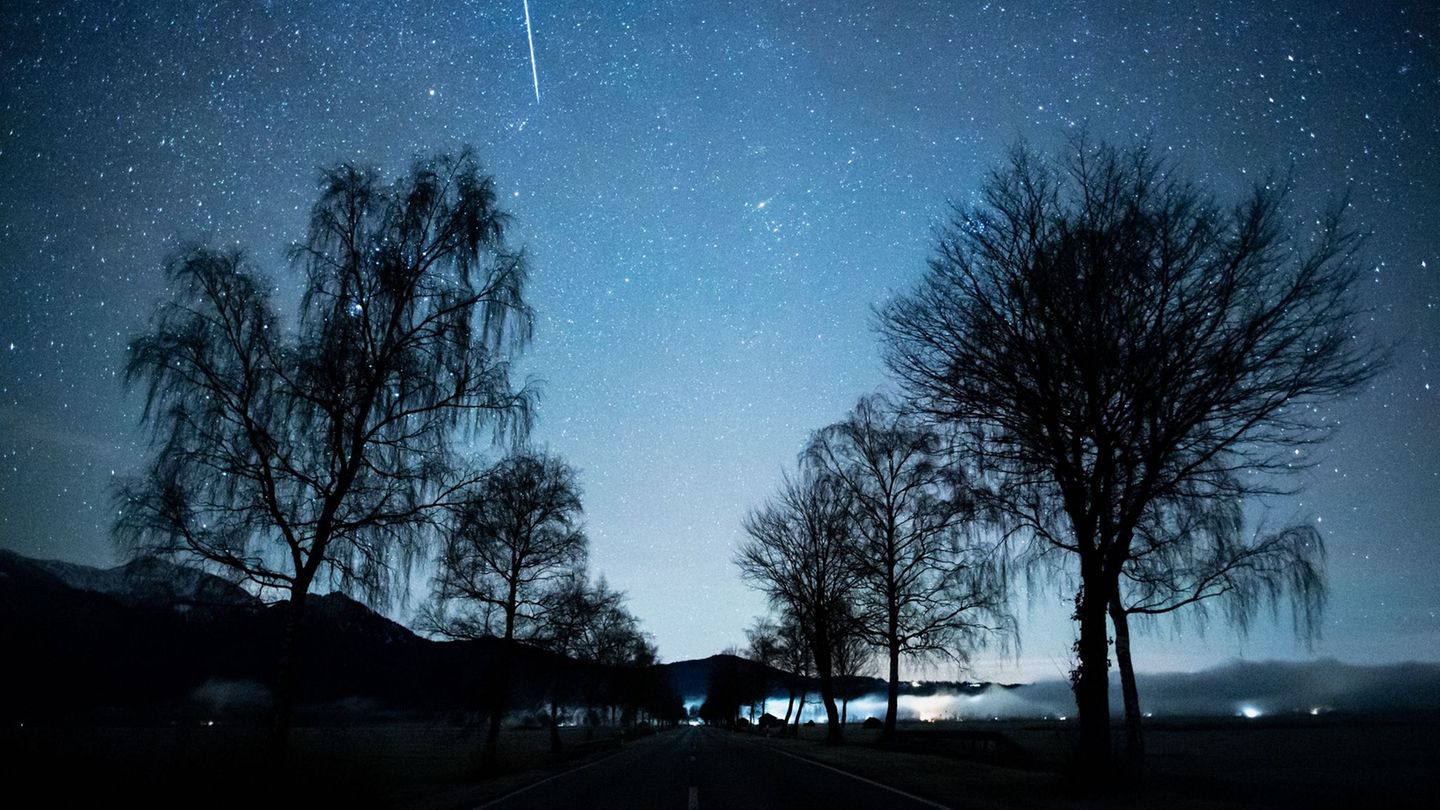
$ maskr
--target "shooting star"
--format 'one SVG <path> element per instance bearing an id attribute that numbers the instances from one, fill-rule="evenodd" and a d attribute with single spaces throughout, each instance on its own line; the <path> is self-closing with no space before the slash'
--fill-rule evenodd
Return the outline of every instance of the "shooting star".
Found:
<path id="1" fill-rule="evenodd" d="M 534 90 L 535 99 L 538 105 L 540 98 L 538 79 L 538 72 L 533 41 L 533 35 L 528 4 L 528 0 L 523 0 L 524 6 L 525 25 L 526 25 L 530 59 L 532 70 L 532 79 Z"/>

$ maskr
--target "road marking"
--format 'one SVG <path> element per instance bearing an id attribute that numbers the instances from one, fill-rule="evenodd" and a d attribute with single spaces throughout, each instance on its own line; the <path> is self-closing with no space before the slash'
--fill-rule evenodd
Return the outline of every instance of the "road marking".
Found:
<path id="1" fill-rule="evenodd" d="M 901 796 L 920 804 L 940 810 L 952 810 L 947 806 L 915 795 L 891 786 L 809 758 L 781 750 L 775 747 L 766 746 L 777 753 L 820 767 Z"/>
<path id="2" fill-rule="evenodd" d="M 694 786 L 690 786 L 688 794 L 688 801 L 687 810 L 698 810 L 698 787 Z"/>
<path id="3" fill-rule="evenodd" d="M 524 786 L 487 802 L 476 807 L 475 810 L 481 810 L 501 804 L 523 793 L 557 779 L 585 770 L 608 760 L 611 756 L 606 756 L 584 765 L 559 772 L 539 781 Z"/>

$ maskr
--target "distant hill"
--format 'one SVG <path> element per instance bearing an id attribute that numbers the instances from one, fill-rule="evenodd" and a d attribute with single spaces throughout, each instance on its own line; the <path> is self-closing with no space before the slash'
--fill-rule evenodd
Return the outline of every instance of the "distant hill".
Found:
<path id="1" fill-rule="evenodd" d="M 283 630 L 281 605 L 265 604 L 231 582 L 194 569 L 159 560 L 141 560 L 106 570 L 0 552 L 0 647 L 7 663 L 0 670 L 0 718 L 175 717 L 197 712 L 260 713 L 266 711 Z M 298 696 L 303 712 L 472 712 L 485 705 L 500 642 L 494 639 L 446 642 L 423 638 L 341 593 L 311 596 L 307 607 Z M 631 669 L 590 666 L 522 645 L 512 666 L 512 706 L 540 705 L 559 676 L 583 684 L 583 699 L 602 705 L 619 702 L 634 691 L 639 676 Z"/>
<path id="2" fill-rule="evenodd" d="M 733 655 L 719 654 L 704 659 L 686 660 L 657 666 L 673 690 L 688 699 L 699 700 L 705 696 L 718 677 L 731 677 L 749 684 L 759 684 L 762 690 L 772 696 L 786 695 L 793 677 L 785 671 Z M 841 689 L 854 695 L 885 691 L 885 680 L 871 677 L 836 678 Z M 818 678 L 801 679 L 800 685 L 812 692 L 818 690 Z"/>
<path id="3" fill-rule="evenodd" d="M 705 696 L 719 671 L 728 667 L 747 680 L 772 684 L 777 693 L 790 676 L 780 670 L 732 655 L 721 654 L 704 658 L 657 665 L 666 680 L 676 692 L 688 699 L 699 699 Z"/>
<path id="4" fill-rule="evenodd" d="M 52 576 L 74 589 L 108 595 L 127 605 L 146 605 L 178 607 L 182 610 L 193 607 L 230 606 L 258 606 L 259 600 L 238 585 L 198 569 L 151 557 L 144 557 L 116 567 L 104 569 L 58 561 L 32 559 L 6 551 L 0 551 L 7 564 L 18 567 L 31 566 Z"/>
<path id="5" fill-rule="evenodd" d="M 236 584 L 193 568 L 148 558 L 106 570 L 0 552 L 0 720 L 139 718 L 264 714 L 282 633 L 281 605 L 264 604 Z M 488 702 L 486 689 L 498 655 L 497 639 L 454 642 L 426 639 L 339 593 L 310 597 L 298 694 L 302 718 L 327 713 L 376 717 L 391 713 L 475 713 Z M 1237 662 L 1201 672 L 1139 675 L 1142 706 L 1159 716 L 1233 716 L 1239 713 L 1440 713 L 1440 665 L 1425 663 L 1359 666 L 1324 660 L 1305 662 Z M 540 707 L 557 678 L 563 679 L 572 701 L 598 707 L 622 704 L 641 692 L 699 704 L 718 686 L 734 698 L 748 690 L 784 700 L 791 680 L 785 672 L 731 655 L 661 664 L 647 670 L 598 667 L 565 659 L 535 648 L 521 647 L 514 665 L 512 705 Z M 1074 711 L 1068 683 L 1056 680 L 1023 685 L 970 682 L 901 683 L 900 717 L 974 718 L 1062 716 Z M 852 718 L 883 714 L 885 681 L 874 677 L 843 680 Z M 812 678 L 803 684 L 813 701 L 818 685 Z M 1118 693 L 1111 706 L 1120 712 Z"/>

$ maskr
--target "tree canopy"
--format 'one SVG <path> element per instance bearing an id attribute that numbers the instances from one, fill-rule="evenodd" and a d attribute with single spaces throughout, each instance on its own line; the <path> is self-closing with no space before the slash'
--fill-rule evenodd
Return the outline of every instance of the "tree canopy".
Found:
<path id="1" fill-rule="evenodd" d="M 915 411 L 949 428 L 999 494 L 993 503 L 1070 557 L 1078 571 L 1076 696 L 1080 713 L 1080 768 L 1097 776 L 1107 770 L 1109 755 L 1106 610 L 1136 549 L 1137 530 L 1158 504 L 1272 491 L 1309 445 L 1324 439 L 1334 428 L 1311 407 L 1352 392 L 1378 372 L 1384 354 L 1362 337 L 1354 291 L 1361 238 L 1345 224 L 1343 203 L 1321 218 L 1314 231 L 1300 231 L 1287 214 L 1289 184 L 1263 181 L 1236 205 L 1224 206 L 1170 161 L 1145 148 L 1094 144 L 1082 137 L 1072 141 L 1051 160 L 1022 145 L 983 184 L 977 205 L 956 207 L 921 281 L 879 312 L 886 362 Z M 1053 504 L 1064 523 L 1034 518 Z"/>
<path id="2" fill-rule="evenodd" d="M 181 555 L 288 597 L 290 616 L 277 693 L 276 740 L 281 747 L 288 731 L 293 659 L 305 598 L 317 580 L 377 598 L 399 579 L 437 517 L 475 473 L 451 453 L 457 430 L 482 428 L 522 435 L 530 423 L 532 393 L 511 383 L 510 359 L 529 339 L 533 314 L 524 299 L 526 263 L 505 241 L 506 214 L 498 205 L 493 183 L 470 152 L 417 159 L 404 177 L 386 184 L 375 170 L 344 163 L 321 172 L 307 236 L 289 252 L 305 279 L 298 317 L 284 320 L 275 308 L 272 283 L 237 250 L 187 247 L 165 267 L 172 298 L 157 307 L 149 331 L 131 341 L 124 380 L 145 390 L 144 418 L 153 434 L 152 456 L 143 474 L 117 490 L 116 538 L 129 553 Z"/>

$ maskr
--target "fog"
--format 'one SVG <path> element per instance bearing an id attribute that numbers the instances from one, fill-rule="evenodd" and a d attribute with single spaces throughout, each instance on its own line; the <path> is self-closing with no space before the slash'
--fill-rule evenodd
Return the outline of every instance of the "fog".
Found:
<path id="1" fill-rule="evenodd" d="M 1440 665 L 1415 663 L 1369 667 L 1324 660 L 1311 662 L 1235 662 L 1202 672 L 1140 675 L 1137 679 L 1143 713 L 1157 717 L 1170 716 L 1257 717 L 1280 714 L 1370 713 L 1403 714 L 1440 711 Z M 1075 710 L 1068 682 L 1051 680 L 1016 686 L 986 684 L 942 686 L 929 684 L 906 685 L 899 698 L 898 715 L 903 720 L 977 720 L 1069 717 Z M 847 718 L 852 722 L 885 715 L 885 696 L 882 691 L 850 700 Z M 803 719 L 823 719 L 824 711 L 813 692 L 805 707 Z M 1111 672 L 1112 709 L 1117 715 L 1123 711 L 1118 674 Z M 788 697 L 782 695 L 769 700 L 764 710 L 783 717 Z"/>

